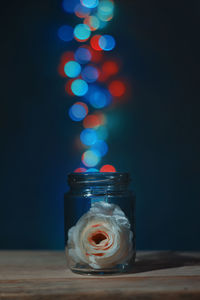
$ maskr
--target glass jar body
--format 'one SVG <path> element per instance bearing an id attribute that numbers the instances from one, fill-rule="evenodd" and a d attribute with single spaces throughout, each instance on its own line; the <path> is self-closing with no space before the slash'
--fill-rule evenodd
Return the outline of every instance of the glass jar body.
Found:
<path id="1" fill-rule="evenodd" d="M 65 222 L 65 247 L 68 265 L 71 270 L 78 273 L 93 274 L 108 274 L 124 272 L 128 271 L 133 265 L 135 257 L 135 223 L 134 219 L 135 201 L 135 196 L 128 188 L 128 184 L 123 182 L 109 182 L 109 177 L 107 174 L 105 182 L 101 180 L 105 175 L 104 173 L 96 175 L 98 177 L 92 182 L 86 178 L 86 183 L 80 183 L 73 185 L 68 193 L 65 194 L 64 204 Z M 95 175 L 89 175 L 93 179 Z M 114 177 L 116 180 L 117 173 Z"/>

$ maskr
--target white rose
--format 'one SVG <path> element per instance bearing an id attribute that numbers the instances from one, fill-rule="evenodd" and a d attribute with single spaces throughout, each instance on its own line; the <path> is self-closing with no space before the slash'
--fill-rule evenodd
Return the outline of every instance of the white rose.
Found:
<path id="1" fill-rule="evenodd" d="M 111 268 L 116 265 L 128 262 L 133 255 L 133 247 L 132 242 L 133 234 L 131 230 L 129 221 L 119 206 L 102 201 L 92 203 L 90 210 L 81 217 L 76 224 L 76 225 L 69 229 L 68 234 L 68 254 L 75 263 L 85 263 L 95 269 Z"/>

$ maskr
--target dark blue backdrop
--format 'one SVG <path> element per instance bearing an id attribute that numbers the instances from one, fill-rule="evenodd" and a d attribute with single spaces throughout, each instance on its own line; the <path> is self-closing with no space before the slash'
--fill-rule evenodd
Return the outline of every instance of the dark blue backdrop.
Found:
<path id="1" fill-rule="evenodd" d="M 200 250 L 200 224 L 199 171 L 200 167 L 199 114 L 199 55 L 200 51 L 199 42 L 200 9 L 199 1 L 183 2 L 131 0 L 117 2 L 116 17 L 109 29 L 116 37 L 118 44 L 117 49 L 124 61 L 124 73 L 130 78 L 133 88 L 132 100 L 110 112 L 110 118 L 115 120 L 109 142 L 110 150 L 107 158 L 120 170 L 129 170 L 133 178 L 132 184 L 137 194 L 137 249 L 183 249 Z M 62 249 L 64 243 L 63 220 L 63 195 L 67 188 L 66 181 L 67 174 L 77 166 L 79 159 L 79 153 L 74 155 L 74 139 L 80 130 L 79 125 L 73 123 L 65 116 L 71 101 L 65 96 L 63 79 L 58 76 L 57 69 L 60 56 L 65 48 L 57 37 L 57 30 L 59 26 L 69 21 L 67 15 L 62 11 L 60 1 L 31 1 L 7 1 L 2 4 L 1 15 L 1 77 L 1 165 L 0 248 L 18 248 L 35 249 L 39 248 Z"/>

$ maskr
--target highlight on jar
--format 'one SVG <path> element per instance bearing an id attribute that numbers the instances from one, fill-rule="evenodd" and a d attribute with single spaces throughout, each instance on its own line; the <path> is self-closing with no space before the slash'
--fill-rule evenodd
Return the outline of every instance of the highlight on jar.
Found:
<path id="1" fill-rule="evenodd" d="M 73 173 L 68 176 L 70 191 L 65 196 L 65 241 L 67 260 L 69 268 L 75 272 L 85 274 L 108 274 L 126 272 L 132 268 L 135 257 L 135 223 L 134 219 L 135 197 L 133 192 L 129 190 L 130 177 L 128 173 L 116 173 L 109 172 L 107 173 Z"/>

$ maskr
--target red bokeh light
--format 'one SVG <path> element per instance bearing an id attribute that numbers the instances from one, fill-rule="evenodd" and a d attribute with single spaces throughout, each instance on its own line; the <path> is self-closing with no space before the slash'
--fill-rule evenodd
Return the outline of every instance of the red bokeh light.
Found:
<path id="1" fill-rule="evenodd" d="M 100 172 L 116 172 L 116 170 L 114 166 L 108 164 L 103 166 L 102 166 L 100 170 Z"/>
<path id="2" fill-rule="evenodd" d="M 99 45 L 99 40 L 101 36 L 102 35 L 94 35 L 90 40 L 90 44 L 93 49 L 98 51 L 102 51 L 102 50 Z"/>
<path id="3" fill-rule="evenodd" d="M 109 85 L 109 90 L 112 96 L 116 97 L 120 97 L 124 95 L 125 91 L 126 90 L 125 85 L 122 81 L 118 80 L 116 80 L 112 81 Z"/>
<path id="4" fill-rule="evenodd" d="M 115 74 L 119 71 L 119 67 L 117 63 L 118 62 L 112 61 L 107 61 L 103 64 L 102 69 L 103 73 L 105 73 L 105 74 L 110 76 Z"/>
<path id="5" fill-rule="evenodd" d="M 92 115 L 88 115 L 83 121 L 83 124 L 84 128 L 92 128 L 102 125 L 104 120 L 102 119 L 104 119 L 102 115 L 101 114 L 97 115 L 93 114 Z"/>
<path id="6" fill-rule="evenodd" d="M 69 95 L 74 96 L 74 95 L 71 89 L 71 85 L 74 80 L 75 79 L 69 79 L 66 84 L 65 86 L 65 90 Z"/>
<path id="7" fill-rule="evenodd" d="M 59 66 L 58 67 L 58 71 L 59 75 L 63 77 L 67 77 L 64 71 L 64 67 L 67 62 L 71 60 L 74 60 L 74 53 L 71 51 L 66 51 L 68 52 L 64 52 L 61 57 Z"/>
<path id="8" fill-rule="evenodd" d="M 85 168 L 78 168 L 74 170 L 75 173 L 79 173 L 86 172 L 88 170 Z"/>

